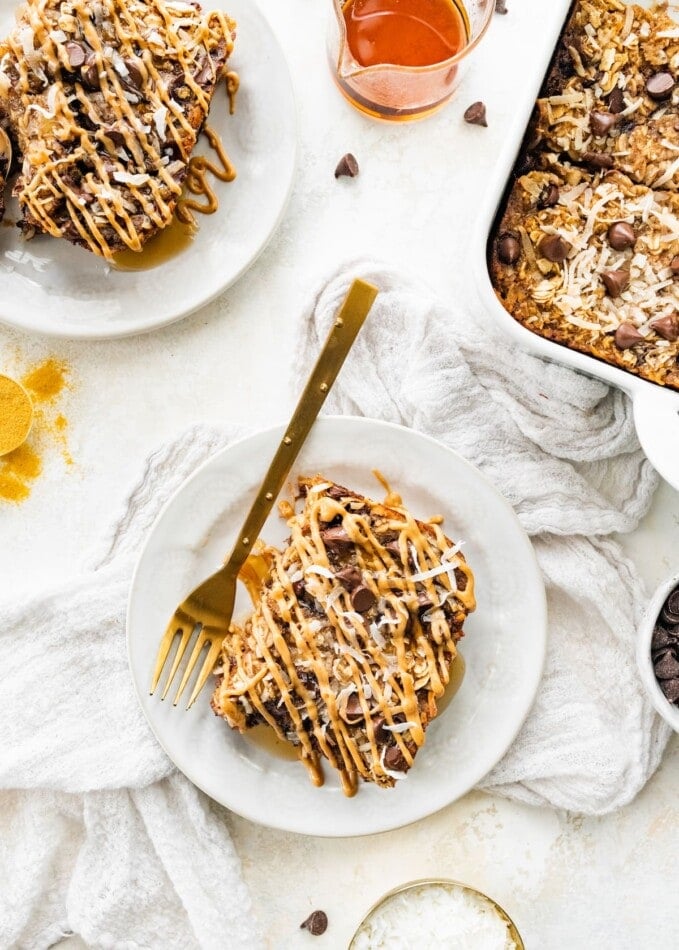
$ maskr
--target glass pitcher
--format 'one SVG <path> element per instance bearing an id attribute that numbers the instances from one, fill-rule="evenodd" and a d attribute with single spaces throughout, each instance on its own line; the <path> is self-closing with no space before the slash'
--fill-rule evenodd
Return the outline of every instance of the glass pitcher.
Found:
<path id="1" fill-rule="evenodd" d="M 448 101 L 458 85 L 469 56 L 479 43 L 489 25 L 495 6 L 494 0 L 453 0 L 464 23 L 466 42 L 458 53 L 443 61 L 427 66 L 402 66 L 385 63 L 363 67 L 355 58 L 349 46 L 344 11 L 348 0 L 332 0 L 334 9 L 330 17 L 328 33 L 328 53 L 332 72 L 340 91 L 357 109 L 373 117 L 395 121 L 402 121 L 424 117 L 436 111 Z"/>

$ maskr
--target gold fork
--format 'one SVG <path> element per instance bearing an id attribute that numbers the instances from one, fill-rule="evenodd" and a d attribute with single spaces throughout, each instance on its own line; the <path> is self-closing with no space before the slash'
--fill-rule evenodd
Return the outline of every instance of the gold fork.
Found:
<path id="1" fill-rule="evenodd" d="M 225 565 L 194 590 L 177 608 L 162 639 L 156 659 L 150 692 L 154 695 L 176 637 L 179 641 L 161 698 L 165 699 L 193 635 L 198 629 L 198 635 L 173 703 L 176 707 L 205 646 L 208 650 L 186 708 L 192 706 L 213 670 L 231 623 L 239 573 L 251 551 L 298 454 L 371 308 L 378 291 L 374 286 L 357 279 L 352 285 L 311 374 L 275 455 Z"/>

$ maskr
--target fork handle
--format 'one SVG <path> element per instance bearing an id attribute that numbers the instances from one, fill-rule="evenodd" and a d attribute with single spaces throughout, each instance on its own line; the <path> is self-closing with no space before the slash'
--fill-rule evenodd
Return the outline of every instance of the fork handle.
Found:
<path id="1" fill-rule="evenodd" d="M 371 308 L 378 292 L 376 287 L 361 280 L 355 280 L 352 285 L 329 334 L 254 501 L 242 527 L 226 566 L 240 569 L 249 555 L 302 447 Z"/>

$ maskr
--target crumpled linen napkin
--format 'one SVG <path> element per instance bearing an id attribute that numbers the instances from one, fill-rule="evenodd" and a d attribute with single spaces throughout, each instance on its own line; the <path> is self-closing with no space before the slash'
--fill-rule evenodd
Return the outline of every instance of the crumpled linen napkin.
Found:
<path id="1" fill-rule="evenodd" d="M 515 744 L 481 787 L 521 800 L 600 815 L 630 801 L 656 768 L 669 733 L 648 704 L 635 673 L 633 636 L 645 595 L 636 571 L 606 534 L 633 529 L 649 505 L 657 479 L 637 446 L 626 398 L 600 384 L 522 354 L 469 314 L 445 307 L 423 286 L 380 264 L 344 267 L 309 304 L 303 315 L 295 363 L 296 383 L 306 374 L 353 275 L 373 280 L 383 290 L 330 397 L 330 410 L 378 417 L 412 426 L 444 440 L 480 467 L 511 501 L 536 547 L 549 597 L 550 642 L 546 674 L 535 707 Z M 66 586 L 19 603 L 7 596 L 0 604 L 0 723 L 0 945 L 43 949 L 71 930 L 95 947 L 256 948 L 262 943 L 222 811 L 177 774 L 152 736 L 137 705 L 127 667 L 124 633 L 126 600 L 133 566 L 143 540 L 164 503 L 198 465 L 243 432 L 196 427 L 150 457 L 96 566 Z"/>

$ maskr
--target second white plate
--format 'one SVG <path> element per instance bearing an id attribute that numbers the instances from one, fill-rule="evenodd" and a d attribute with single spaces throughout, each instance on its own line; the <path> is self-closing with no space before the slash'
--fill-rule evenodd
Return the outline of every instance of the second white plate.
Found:
<path id="1" fill-rule="evenodd" d="M 288 68 L 282 51 L 268 23 L 252 0 L 203 0 L 204 8 L 224 8 L 237 21 L 237 41 L 229 66 L 241 75 L 235 115 L 228 115 L 228 102 L 224 86 L 217 87 L 208 122 L 219 132 L 239 175 L 232 184 L 216 183 L 220 206 L 213 216 L 200 216 L 198 235 L 179 255 L 152 269 L 135 272 L 115 271 L 102 259 L 63 240 L 42 236 L 23 243 L 16 228 L 0 228 L 0 278 L 3 290 L 0 300 L 0 321 L 25 330 L 69 338 L 98 339 L 126 336 L 162 327 L 203 306 L 236 281 L 258 256 L 276 229 L 287 205 L 296 166 L 296 107 Z M 0 0 L 0 36 L 13 26 L 14 0 Z M 11 202 L 6 218 L 17 218 L 16 204 Z M 196 151 L 206 151 L 201 141 Z"/>
<path id="2" fill-rule="evenodd" d="M 283 432 L 282 428 L 257 434 L 217 454 L 192 476 L 165 508 L 151 532 L 134 576 L 128 614 L 128 644 L 131 669 L 140 703 L 155 734 L 176 765 L 193 782 L 221 804 L 254 821 L 285 830 L 320 836 L 351 836 L 386 831 L 427 816 L 465 794 L 499 761 L 517 734 L 532 705 L 542 673 L 546 642 L 546 608 L 543 584 L 531 544 L 510 506 L 476 469 L 442 444 L 405 428 L 366 419 L 328 417 L 318 420 L 295 465 L 295 473 L 322 474 L 374 498 L 384 494 L 370 472 L 381 469 L 416 517 L 443 515 L 448 536 L 465 542 L 464 552 L 475 574 L 478 607 L 465 626 L 466 635 L 459 647 L 468 666 L 463 686 L 447 710 L 428 728 L 427 741 L 406 779 L 390 790 L 362 784 L 355 799 L 346 799 L 330 767 L 326 769 L 326 786 L 315 789 L 301 763 L 279 760 L 231 730 L 210 711 L 208 687 L 190 712 L 148 695 L 148 689 L 159 640 L 178 601 L 221 564 L 228 553 Z M 284 542 L 286 525 L 273 514 L 261 535 L 270 543 Z M 241 594 L 235 611 L 248 609 L 247 595 Z"/>

